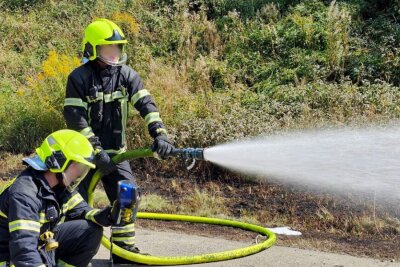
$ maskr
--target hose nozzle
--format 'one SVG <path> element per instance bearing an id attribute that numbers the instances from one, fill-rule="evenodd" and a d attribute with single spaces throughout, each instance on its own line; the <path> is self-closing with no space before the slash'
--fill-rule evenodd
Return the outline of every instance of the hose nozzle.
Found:
<path id="1" fill-rule="evenodd" d="M 204 149 L 202 148 L 182 148 L 180 149 L 175 149 L 172 153 L 172 155 L 176 156 L 180 156 L 185 159 L 187 160 L 191 159 L 198 160 L 204 160 Z"/>
<path id="2" fill-rule="evenodd" d="M 186 161 L 193 160 L 191 164 L 188 166 L 187 167 L 188 170 L 192 169 L 194 167 L 196 160 L 205 160 L 204 155 L 204 149 L 202 148 L 183 148 L 179 149 L 175 149 L 172 153 L 172 155 L 177 157 L 179 156 L 186 160 Z"/>

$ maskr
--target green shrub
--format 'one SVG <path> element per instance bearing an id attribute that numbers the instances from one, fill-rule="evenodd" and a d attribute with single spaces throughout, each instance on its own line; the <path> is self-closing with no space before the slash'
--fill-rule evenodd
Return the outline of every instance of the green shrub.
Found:
<path id="1" fill-rule="evenodd" d="M 65 89 L 67 75 L 80 63 L 77 58 L 64 55 L 51 51 L 42 65 L 42 72 L 35 76 L 28 78 L 26 86 L 13 92 L 5 92 L 0 95 L 1 110 L 0 115 L 0 146 L 2 150 L 18 153 L 24 153 L 31 152 L 34 148 L 38 146 L 47 135 L 54 131 L 65 127 L 62 114 Z"/>
<path id="2" fill-rule="evenodd" d="M 45 0 L 4 0 L 0 3 L 3 3 L 5 7 L 11 9 L 11 10 L 15 9 L 19 9 L 24 10 L 29 8 L 33 8 L 34 6 L 45 2 Z"/>
<path id="3" fill-rule="evenodd" d="M 16 95 L 2 94 L 0 96 L 1 107 L 0 118 L 0 148 L 3 150 L 15 153 L 29 153 L 40 144 L 47 135 L 56 130 L 64 128 L 61 112 L 50 111 L 40 104 L 40 99 L 22 99 Z"/>

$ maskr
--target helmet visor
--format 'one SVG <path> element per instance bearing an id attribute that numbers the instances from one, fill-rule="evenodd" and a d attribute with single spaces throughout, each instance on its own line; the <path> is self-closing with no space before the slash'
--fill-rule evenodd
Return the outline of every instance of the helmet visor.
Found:
<path id="1" fill-rule="evenodd" d="M 123 52 L 123 45 L 117 44 L 113 44 L 109 45 L 102 45 L 98 46 L 97 53 L 97 57 L 102 61 L 108 65 L 114 66 L 118 66 L 123 64 L 126 63 L 127 58 L 127 54 Z"/>
<path id="2" fill-rule="evenodd" d="M 63 182 L 66 188 L 69 192 L 73 192 L 78 186 L 83 179 L 85 178 L 88 173 L 90 169 L 91 168 L 87 165 L 77 162 L 73 161 L 66 170 L 63 174 Z"/>

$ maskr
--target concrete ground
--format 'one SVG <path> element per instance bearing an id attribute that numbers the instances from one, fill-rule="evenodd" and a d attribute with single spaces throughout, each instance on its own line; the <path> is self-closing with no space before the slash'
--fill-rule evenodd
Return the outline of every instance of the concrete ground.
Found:
<path id="1" fill-rule="evenodd" d="M 357 257 L 347 255 L 322 252 L 278 246 L 274 246 L 271 248 L 250 256 L 233 260 L 211 263 L 192 265 L 191 266 L 272 266 L 306 267 L 310 266 L 345 267 L 351 266 L 374 267 L 384 266 L 391 267 L 400 267 L 400 263 L 396 262 L 383 261 L 374 259 Z M 156 256 L 178 256 L 211 253 L 235 249 L 247 246 L 251 244 L 227 240 L 219 238 L 214 238 L 184 234 L 171 231 L 163 231 L 159 232 L 151 230 L 141 229 L 137 229 L 137 244 L 141 251 Z M 102 246 L 97 254 L 92 261 L 92 267 L 108 267 L 109 251 Z M 143 266 L 136 264 L 120 265 L 114 264 L 115 267 L 122 266 Z"/>

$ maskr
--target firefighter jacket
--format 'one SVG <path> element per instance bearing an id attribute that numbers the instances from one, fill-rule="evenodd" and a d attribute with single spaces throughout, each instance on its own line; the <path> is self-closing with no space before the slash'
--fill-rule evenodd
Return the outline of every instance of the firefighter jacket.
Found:
<path id="1" fill-rule="evenodd" d="M 144 87 L 139 75 L 132 69 L 126 65 L 118 66 L 110 66 L 101 70 L 95 61 L 89 61 L 74 70 L 68 77 L 64 107 L 64 115 L 68 128 L 78 131 L 87 137 L 95 147 L 99 145 L 108 152 L 113 153 L 120 153 L 126 151 L 126 127 L 129 108 L 129 104 L 132 104 L 144 119 L 149 131 L 150 135 L 154 138 L 160 134 L 166 134 L 166 131 L 157 108 L 149 92 Z"/>
<path id="2" fill-rule="evenodd" d="M 48 262 L 50 256 L 45 250 L 40 248 L 43 244 L 39 236 L 47 230 L 51 231 L 58 224 L 68 220 L 83 219 L 89 220 L 103 226 L 108 226 L 112 223 L 109 220 L 110 208 L 106 208 L 102 210 L 94 209 L 90 208 L 77 191 L 70 194 L 67 190 L 57 190 L 61 193 L 55 193 L 50 187 L 47 181 L 43 176 L 44 172 L 35 170 L 31 167 L 27 167 L 19 176 L 10 181 L 8 185 L 0 192 L 0 267 L 11 261 L 16 267 L 23 266 L 35 267 L 40 266 L 45 266 L 44 263 Z"/>

